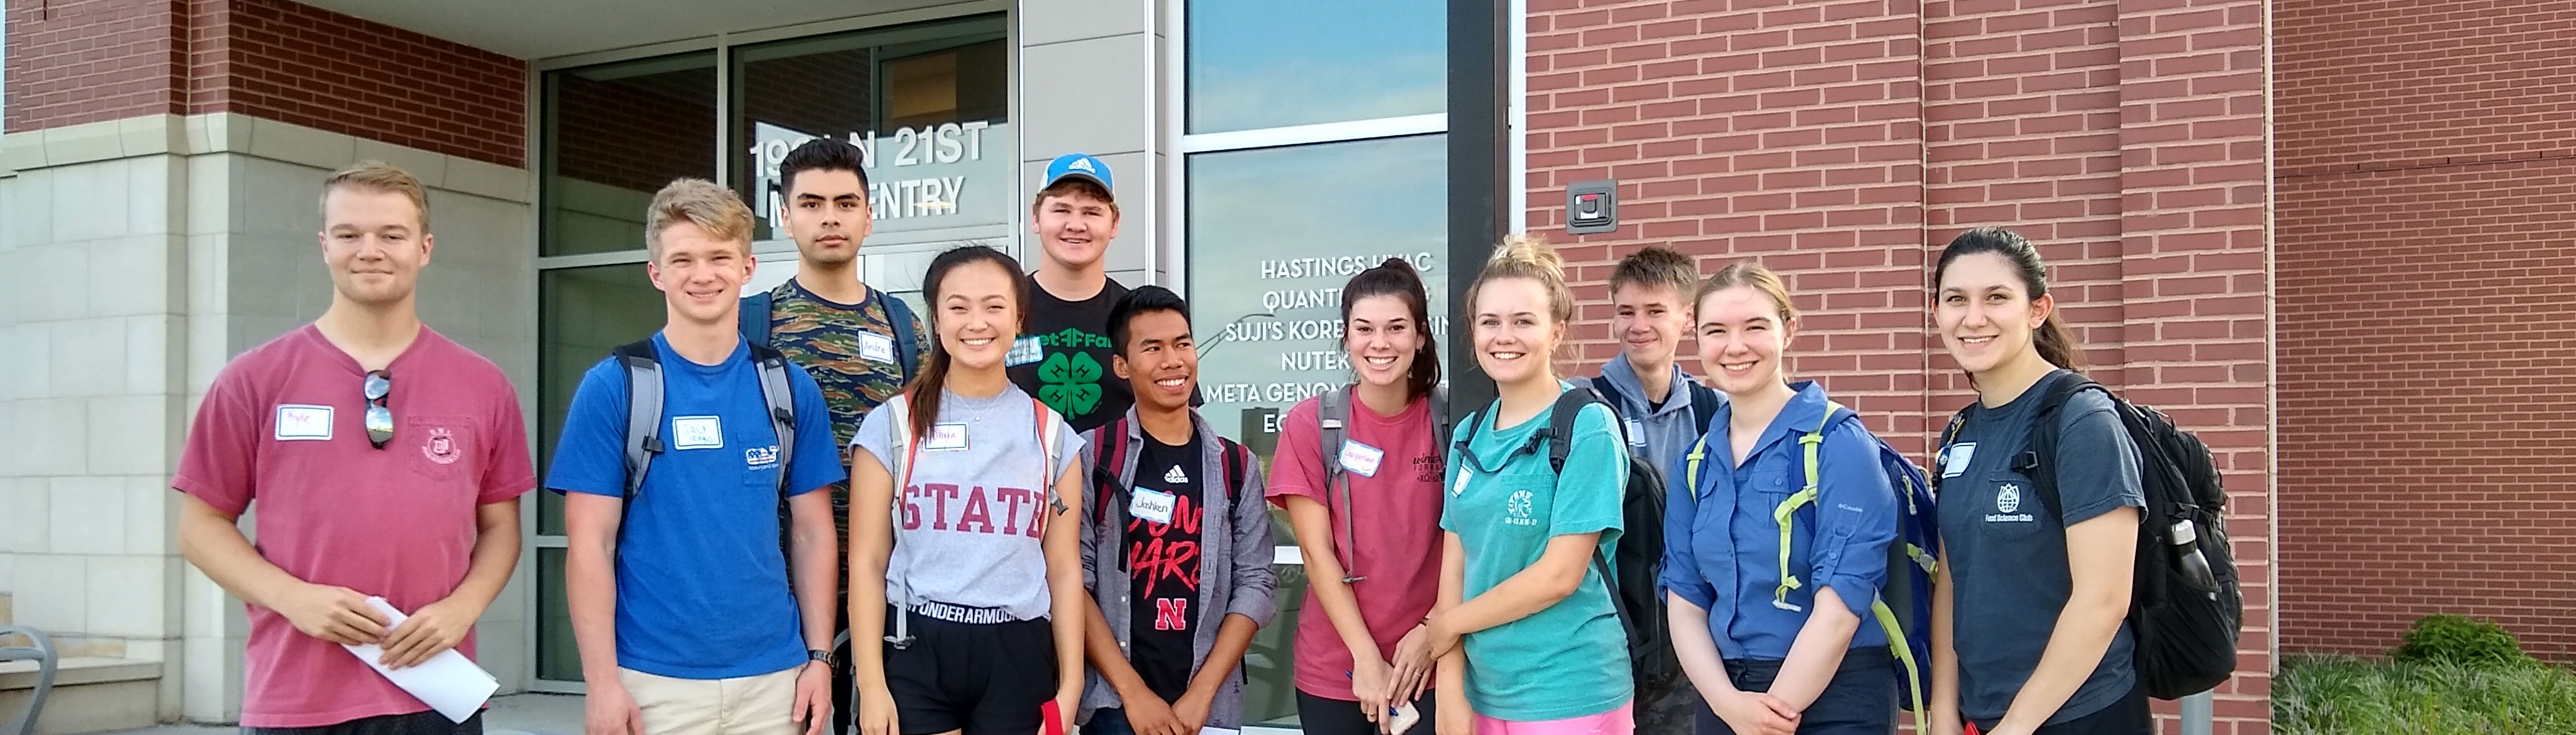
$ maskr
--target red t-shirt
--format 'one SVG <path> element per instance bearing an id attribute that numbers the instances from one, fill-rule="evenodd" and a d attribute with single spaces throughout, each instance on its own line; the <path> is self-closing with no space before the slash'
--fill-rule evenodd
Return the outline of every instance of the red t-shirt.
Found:
<path id="1" fill-rule="evenodd" d="M 226 513 L 239 514 L 257 501 L 255 540 L 263 557 L 298 579 L 375 595 L 407 613 L 447 597 L 465 577 L 477 535 L 476 507 L 515 498 L 536 485 L 516 390 L 495 365 L 424 326 L 412 345 L 388 366 L 396 433 L 381 450 L 367 441 L 362 367 L 308 325 L 238 356 L 216 377 L 193 421 L 172 486 Z M 338 645 L 301 634 L 282 614 L 249 605 L 243 727 L 310 727 L 429 709 Z M 472 657 L 471 634 L 457 649 Z"/>
<path id="2" fill-rule="evenodd" d="M 1344 477 L 1350 485 L 1347 508 L 1338 489 L 1327 492 L 1323 455 L 1319 453 L 1319 400 L 1310 398 L 1294 406 L 1285 417 L 1267 485 L 1267 495 L 1275 503 L 1288 496 L 1306 496 L 1324 504 L 1329 509 L 1337 556 L 1367 578 L 1352 585 L 1362 617 L 1384 656 L 1393 656 L 1401 637 L 1426 617 L 1436 602 L 1443 544 L 1439 522 L 1442 510 L 1443 456 L 1426 399 L 1417 399 L 1397 416 L 1380 416 L 1354 401 L 1345 430 L 1345 441 L 1382 452 L 1373 476 L 1345 469 Z M 1320 697 L 1354 701 L 1349 674 L 1353 659 L 1310 586 L 1300 615 L 1294 643 L 1296 689 Z M 1343 532 L 1346 512 L 1353 532 Z"/>

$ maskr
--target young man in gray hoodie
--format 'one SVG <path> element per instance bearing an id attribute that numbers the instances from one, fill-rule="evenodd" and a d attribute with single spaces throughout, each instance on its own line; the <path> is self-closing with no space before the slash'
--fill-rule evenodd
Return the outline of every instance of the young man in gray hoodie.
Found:
<path id="1" fill-rule="evenodd" d="M 1691 330 L 1699 275 L 1690 257 L 1664 247 L 1646 247 L 1621 259 L 1609 281 L 1614 306 L 1611 335 L 1623 346 L 1619 357 L 1608 362 L 1587 384 L 1606 398 L 1620 418 L 1630 452 L 1659 470 L 1674 466 L 1705 430 L 1725 398 L 1679 367 L 1676 359 L 1683 336 Z M 1689 735 L 1701 698 L 1686 684 L 1655 702 L 1638 702 L 1635 713 L 1639 735 Z"/>
<path id="2" fill-rule="evenodd" d="M 1125 294 L 1110 310 L 1107 328 L 1114 374 L 1131 386 L 1135 401 L 1125 414 L 1091 431 L 1082 454 L 1090 468 L 1083 539 L 1084 579 L 1101 613 L 1089 617 L 1085 649 L 1092 668 L 1077 718 L 1087 735 L 1198 735 L 1203 727 L 1239 729 L 1243 726 L 1243 678 L 1237 669 L 1258 627 L 1268 624 L 1276 612 L 1273 539 L 1259 463 L 1246 447 L 1223 438 L 1191 407 L 1199 364 L 1185 302 L 1167 289 L 1147 285 Z"/>

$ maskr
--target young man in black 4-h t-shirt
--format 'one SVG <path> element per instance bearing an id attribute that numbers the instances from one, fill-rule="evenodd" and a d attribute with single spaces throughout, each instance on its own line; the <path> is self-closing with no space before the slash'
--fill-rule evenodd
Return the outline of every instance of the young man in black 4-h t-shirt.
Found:
<path id="1" fill-rule="evenodd" d="M 1105 253 L 1117 233 L 1120 215 L 1112 193 L 1111 174 L 1105 162 L 1087 154 L 1071 153 L 1052 160 L 1032 208 L 1032 229 L 1040 241 L 1042 253 L 1037 270 L 1030 275 L 1034 285 L 1020 341 L 1010 354 L 1008 372 L 1013 383 L 1061 414 L 1076 431 L 1087 431 L 1124 414 L 1134 401 L 1130 386 L 1109 374 L 1114 352 L 1107 334 L 1108 313 L 1129 290 L 1105 274 Z"/>

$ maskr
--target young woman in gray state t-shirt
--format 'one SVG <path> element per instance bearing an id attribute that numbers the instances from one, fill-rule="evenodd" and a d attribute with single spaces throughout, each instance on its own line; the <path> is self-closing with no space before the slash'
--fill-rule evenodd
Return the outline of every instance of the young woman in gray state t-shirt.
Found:
<path id="1" fill-rule="evenodd" d="M 993 249 L 978 246 L 948 250 L 933 261 L 924 280 L 935 340 L 925 370 L 907 390 L 868 415 L 853 440 L 849 615 L 853 639 L 886 643 L 853 646 L 861 735 L 929 735 L 937 733 L 1035 733 L 1042 729 L 1042 707 L 1052 704 L 1059 724 L 1067 729 L 1083 684 L 1080 639 L 1089 600 L 1081 581 L 1079 527 L 1066 512 L 1081 499 L 1082 485 L 1074 466 L 1082 442 L 1061 417 L 1009 382 L 1004 365 L 1018 337 L 1028 290 L 1015 261 Z"/>
<path id="2" fill-rule="evenodd" d="M 2040 410 L 2050 387 L 2081 366 L 2079 348 L 2059 319 L 2035 247 L 2007 229 L 1983 228 L 1963 234 L 1948 245 L 1936 265 L 1936 326 L 1950 353 L 1979 389 L 1979 401 L 1964 411 L 1960 428 L 1936 456 L 1939 526 L 1943 541 L 1933 607 L 1932 735 L 1957 735 L 1971 728 L 1985 735 L 2145 735 L 2153 725 L 2143 690 L 2135 679 L 2127 617 L 2141 497 L 2138 456 L 2105 394 L 2079 391 L 2050 414 Z M 2020 457 L 2035 420 L 2056 422 L 2053 502 L 2038 489 Z"/>

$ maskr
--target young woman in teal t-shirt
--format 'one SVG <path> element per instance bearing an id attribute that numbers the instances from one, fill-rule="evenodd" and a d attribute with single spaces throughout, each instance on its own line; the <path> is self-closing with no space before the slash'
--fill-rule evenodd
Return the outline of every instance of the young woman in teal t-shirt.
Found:
<path id="1" fill-rule="evenodd" d="M 1634 731 L 1628 652 L 1608 586 L 1591 562 L 1596 550 L 1606 553 L 1620 535 L 1628 456 L 1609 408 L 1596 403 L 1581 407 L 1562 474 L 1551 469 L 1540 431 L 1549 425 L 1560 393 L 1572 388 L 1554 373 L 1550 361 L 1572 315 L 1573 302 L 1562 275 L 1561 258 L 1541 239 L 1516 237 L 1505 240 L 1470 289 L 1468 303 L 1476 361 L 1498 385 L 1500 399 L 1457 429 L 1447 465 L 1447 491 L 1441 526 L 1446 532 L 1439 601 L 1423 629 L 1400 644 L 1399 659 L 1438 661 L 1438 735 L 1513 735 L 1627 735 Z M 1409 655 L 1420 647 L 1428 657 Z"/>

